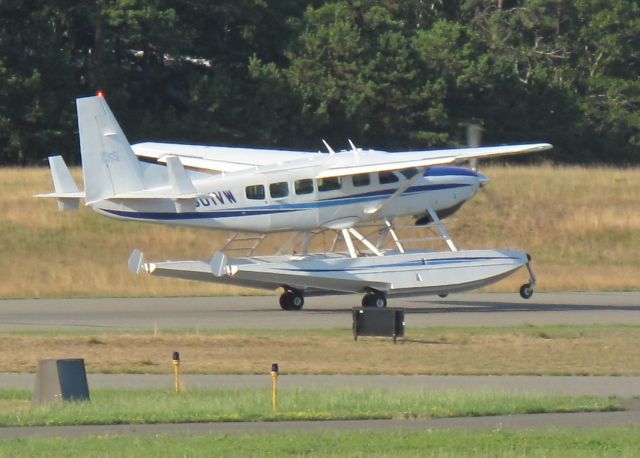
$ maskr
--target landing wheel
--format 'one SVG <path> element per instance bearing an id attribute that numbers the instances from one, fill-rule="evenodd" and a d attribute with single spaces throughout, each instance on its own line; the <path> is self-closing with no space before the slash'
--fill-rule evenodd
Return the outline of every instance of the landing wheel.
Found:
<path id="1" fill-rule="evenodd" d="M 441 293 L 443 294 L 439 294 L 437 295 L 441 298 L 445 298 L 450 294 L 446 293 Z"/>
<path id="2" fill-rule="evenodd" d="M 385 308 L 387 305 L 387 301 L 386 296 L 382 293 L 367 293 L 362 300 L 362 306 L 364 307 L 381 308 Z"/>
<path id="3" fill-rule="evenodd" d="M 519 291 L 520 295 L 523 299 L 530 299 L 532 296 L 534 291 L 533 286 L 532 284 L 528 283 L 521 286 Z"/>
<path id="4" fill-rule="evenodd" d="M 280 305 L 283 310 L 302 310 L 304 303 L 304 298 L 301 292 L 297 291 L 286 291 L 280 296 L 279 301 Z"/>

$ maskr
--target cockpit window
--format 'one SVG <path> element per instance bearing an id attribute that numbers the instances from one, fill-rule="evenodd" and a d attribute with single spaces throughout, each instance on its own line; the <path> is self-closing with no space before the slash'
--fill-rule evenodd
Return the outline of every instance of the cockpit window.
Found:
<path id="1" fill-rule="evenodd" d="M 399 179 L 394 173 L 390 172 L 380 172 L 378 173 L 379 179 L 379 183 L 381 184 L 385 184 L 394 183 L 399 181 Z"/>
<path id="2" fill-rule="evenodd" d="M 417 168 L 413 167 L 415 168 L 412 168 L 400 170 L 400 172 L 406 179 L 410 179 L 416 175 L 419 172 Z"/>
<path id="3" fill-rule="evenodd" d="M 260 184 L 256 185 L 250 185 L 245 188 L 245 192 L 247 199 L 256 200 L 261 200 L 265 199 L 265 190 L 263 185 Z"/>
<path id="4" fill-rule="evenodd" d="M 370 175 L 368 174 L 359 174 L 357 175 L 353 175 L 352 178 L 353 186 L 355 187 L 368 186 L 370 183 Z"/>
<path id="5" fill-rule="evenodd" d="M 280 198 L 287 197 L 289 194 L 288 182 L 277 182 L 269 184 L 269 189 L 271 198 Z"/>

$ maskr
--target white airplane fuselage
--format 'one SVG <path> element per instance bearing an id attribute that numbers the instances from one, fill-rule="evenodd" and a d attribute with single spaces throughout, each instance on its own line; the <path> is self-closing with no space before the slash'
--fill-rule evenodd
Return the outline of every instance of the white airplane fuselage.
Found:
<path id="1" fill-rule="evenodd" d="M 373 173 L 325 179 L 314 179 L 312 170 L 299 169 L 283 174 L 258 173 L 248 176 L 212 176 L 195 172 L 194 186 L 199 195 L 192 207 L 186 210 L 177 210 L 175 202 L 170 199 L 109 199 L 91 203 L 94 210 L 104 215 L 118 219 L 223 230 L 264 233 L 283 231 L 307 231 L 321 228 L 340 229 L 352 227 L 361 222 L 408 215 L 425 215 L 427 207 L 433 209 L 442 217 L 448 216 L 474 195 L 489 178 L 470 169 L 459 167 L 431 167 L 399 196 L 383 205 L 379 211 L 371 210 L 381 205 L 409 178 L 399 172 Z M 161 177 L 166 167 L 155 164 L 144 164 L 146 174 Z"/>

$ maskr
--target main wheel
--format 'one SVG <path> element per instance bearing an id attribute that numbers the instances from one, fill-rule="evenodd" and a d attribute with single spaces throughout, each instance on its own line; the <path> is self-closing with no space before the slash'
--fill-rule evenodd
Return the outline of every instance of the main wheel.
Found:
<path id="1" fill-rule="evenodd" d="M 304 302 L 304 298 L 302 294 L 296 291 L 292 292 L 291 293 L 291 310 L 300 310 L 303 308 Z"/>
<path id="2" fill-rule="evenodd" d="M 362 306 L 365 307 L 386 308 L 387 304 L 387 300 L 385 295 L 381 293 L 368 293 L 363 297 L 362 302 Z"/>
<path id="3" fill-rule="evenodd" d="M 304 298 L 302 294 L 298 291 L 285 291 L 280 297 L 279 301 L 280 305 L 283 310 L 302 310 L 304 303 Z"/>
<path id="4" fill-rule="evenodd" d="M 532 296 L 534 291 L 532 285 L 528 283 L 521 286 L 519 291 L 520 295 L 523 299 L 530 299 Z"/>
<path id="5" fill-rule="evenodd" d="M 291 310 L 288 298 L 287 292 L 285 292 L 280 295 L 279 300 L 280 307 L 284 310 Z"/>

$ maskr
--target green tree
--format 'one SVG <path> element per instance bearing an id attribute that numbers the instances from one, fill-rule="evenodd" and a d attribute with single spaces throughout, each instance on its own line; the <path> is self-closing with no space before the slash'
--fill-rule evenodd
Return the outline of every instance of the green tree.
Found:
<path id="1" fill-rule="evenodd" d="M 0 163 L 6 163 L 22 165 L 33 162 L 46 153 L 67 153 L 74 145 L 67 134 L 71 129 L 72 95 L 75 91 L 74 76 L 70 50 L 65 36 L 61 33 L 64 29 L 62 16 L 57 8 L 39 1 L 0 1 Z"/>

